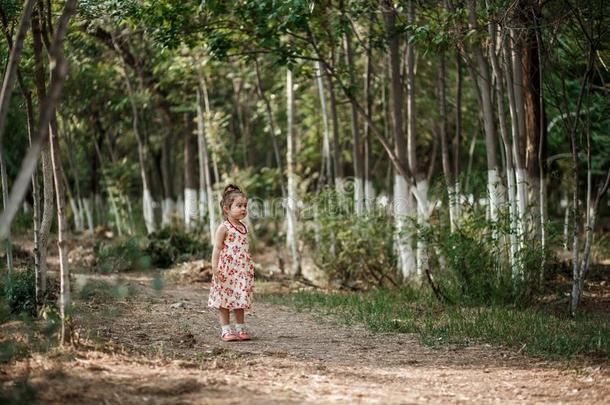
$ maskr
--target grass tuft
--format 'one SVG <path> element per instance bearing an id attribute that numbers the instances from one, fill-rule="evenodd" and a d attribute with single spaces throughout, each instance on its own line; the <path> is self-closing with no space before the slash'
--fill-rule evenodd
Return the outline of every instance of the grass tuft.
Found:
<path id="1" fill-rule="evenodd" d="M 424 345 L 454 344 L 465 345 L 476 343 L 485 343 L 518 349 L 527 354 L 549 358 L 567 358 L 582 356 L 593 358 L 610 359 L 610 319 L 602 314 L 580 314 L 576 319 L 549 313 L 533 308 L 520 308 L 508 306 L 468 307 L 446 307 L 439 304 L 430 295 L 410 289 L 391 290 L 381 289 L 362 293 L 325 293 L 317 291 L 303 291 L 287 294 L 266 294 L 263 299 L 271 303 L 292 306 L 299 310 L 306 310 L 325 315 L 333 315 L 347 324 L 361 324 L 375 332 L 416 333 Z"/>

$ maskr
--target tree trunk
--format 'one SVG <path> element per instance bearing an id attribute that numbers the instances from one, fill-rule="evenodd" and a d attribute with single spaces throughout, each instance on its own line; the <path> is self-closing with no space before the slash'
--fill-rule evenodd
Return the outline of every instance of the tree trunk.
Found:
<path id="1" fill-rule="evenodd" d="M 185 113 L 185 127 L 184 154 L 184 173 L 185 177 L 184 184 L 184 220 L 186 229 L 191 230 L 198 216 L 197 195 L 196 161 L 195 156 L 195 139 L 193 135 L 192 121 L 188 114 Z"/>
<path id="2" fill-rule="evenodd" d="M 372 158 L 370 123 L 364 119 L 364 151 L 363 155 L 364 163 L 364 182 L 365 208 L 368 212 L 372 212 L 374 208 L 375 198 L 375 192 L 372 177 L 371 156 Z M 369 116 L 373 115 L 373 104 L 371 86 L 372 86 L 373 64 L 372 56 L 373 42 L 372 44 L 373 32 L 374 16 L 371 12 L 369 16 L 369 22 L 368 37 L 366 55 L 366 67 L 364 85 L 365 114 Z"/>
<path id="3" fill-rule="evenodd" d="M 416 111 L 415 104 L 416 100 L 415 93 L 415 50 L 413 44 L 407 40 L 406 58 L 407 98 L 407 143 L 409 163 L 411 171 L 415 177 L 416 188 L 422 202 L 418 204 L 416 213 L 418 226 L 422 227 L 426 227 L 428 223 L 428 201 L 427 196 L 428 186 L 425 173 L 420 168 L 418 164 L 417 157 Z M 416 273 L 412 275 L 413 281 L 420 283 L 422 279 L 423 272 L 428 266 L 427 249 L 425 241 L 418 236 L 416 250 Z M 415 10 L 413 0 L 409 0 L 407 4 L 407 18 L 408 24 L 414 24 L 415 18 Z"/>
<path id="4" fill-rule="evenodd" d="M 496 48 L 497 28 L 494 22 L 494 17 L 488 14 L 488 28 L 491 44 L 491 48 L 489 53 L 492 66 L 492 71 L 494 75 L 497 98 L 497 105 L 501 137 L 505 152 L 506 158 L 506 167 L 507 189 L 509 207 L 510 233 L 510 239 L 509 258 L 511 265 L 511 273 L 514 280 L 521 274 L 521 269 L 517 260 L 519 256 L 518 231 L 518 217 L 516 203 L 516 193 L 515 174 L 512 151 L 513 146 L 508 135 L 504 103 L 505 99 L 505 93 L 504 80 L 499 62 L 496 53 Z M 488 1 L 487 6 L 488 13 L 492 13 Z"/>
<path id="5" fill-rule="evenodd" d="M 332 171 L 330 151 L 330 139 L 328 117 L 328 113 L 326 105 L 323 76 L 323 72 L 320 61 L 315 62 L 316 81 L 318 89 L 322 119 L 323 127 L 322 161 L 323 161 L 321 174 L 321 178 L 326 180 L 326 182 L 330 182 L 332 178 Z"/>
<path id="6" fill-rule="evenodd" d="M 258 61 L 256 62 L 257 86 L 260 98 L 264 101 L 269 123 L 273 148 L 277 166 L 279 173 L 279 178 L 282 196 L 284 198 L 286 198 L 286 190 L 283 167 L 280 150 L 277 140 L 279 130 L 276 125 L 270 101 L 266 95 L 262 82 Z"/>
<path id="7" fill-rule="evenodd" d="M 83 232 L 84 230 L 85 220 L 83 200 L 80 188 L 80 179 L 72 153 L 68 153 L 68 162 L 71 174 L 74 179 L 75 192 L 76 194 L 74 198 L 70 203 L 75 215 L 75 227 L 78 232 Z M 69 128 L 69 121 L 62 118 L 60 121 L 63 135 L 64 133 L 66 144 L 69 150 L 73 150 L 74 145 L 73 145 Z M 67 185 L 66 188 L 69 192 L 69 188 Z"/>
<path id="8" fill-rule="evenodd" d="M 354 197 L 355 211 L 356 215 L 360 215 L 364 213 L 364 165 L 362 149 L 362 144 L 358 120 L 358 112 L 355 103 L 356 94 L 355 93 L 356 84 L 355 79 L 355 63 L 353 59 L 351 33 L 348 29 L 344 35 L 344 44 L 347 68 L 349 73 L 349 87 L 353 97 L 350 101 L 350 124 L 352 135 L 354 174 Z"/>
<path id="9" fill-rule="evenodd" d="M 578 170 L 578 156 L 579 152 L 576 133 L 578 128 L 578 122 L 585 90 L 589 84 L 589 78 L 593 68 L 594 49 L 592 46 L 589 50 L 587 69 L 583 78 L 577 101 L 575 116 L 574 120 L 569 131 L 569 138 L 571 146 L 572 165 L 572 203 L 574 212 L 573 217 L 573 240 L 572 265 L 573 271 L 572 290 L 569 308 L 571 316 L 575 316 L 578 305 L 580 301 L 584 279 L 583 269 L 581 266 L 579 255 L 579 239 L 580 235 L 578 187 L 579 187 Z M 589 212 L 590 182 L 588 180 L 587 189 L 587 210 Z M 588 161 L 588 176 L 590 176 L 590 161 Z M 586 216 L 587 220 L 591 219 L 590 212 Z M 588 155 L 590 152 L 590 145 L 588 140 Z"/>
<path id="10" fill-rule="evenodd" d="M 0 173 L 2 189 L 2 193 L 3 209 L 5 209 L 7 205 L 8 201 L 8 180 L 6 170 L 6 166 L 4 156 L 4 150 L 0 142 Z M 9 228 L 4 242 L 5 244 L 5 251 L 6 255 L 8 275 L 12 274 L 13 270 L 13 265 L 12 244 L 10 228 Z"/>
<path id="11" fill-rule="evenodd" d="M 403 130 L 403 118 L 402 107 L 403 101 L 400 68 L 399 37 L 395 30 L 396 13 L 390 1 L 384 3 L 383 10 L 385 29 L 388 34 L 388 49 L 390 84 L 389 90 L 390 95 L 391 119 L 395 154 L 404 166 L 408 165 L 407 147 Z M 405 232 L 412 203 L 412 198 L 408 189 L 408 181 L 400 174 L 396 172 L 394 182 L 394 203 L 395 233 L 394 238 L 398 255 L 398 264 L 404 281 L 411 279 L 415 267 L 415 259 L 412 248 L 411 234 Z"/>
<path id="12" fill-rule="evenodd" d="M 205 190 L 205 199 L 207 203 L 208 222 L 209 224 L 210 242 L 214 241 L 214 237 L 216 230 L 216 209 L 214 201 L 210 171 L 210 165 L 207 145 L 206 140 L 206 117 L 210 119 L 210 113 L 209 111 L 204 114 L 203 105 L 202 94 L 205 84 L 205 79 L 201 76 L 199 78 L 199 85 L 197 88 L 197 109 L 198 119 L 197 124 L 198 146 L 198 150 L 200 162 L 200 195 L 202 190 Z M 203 185 L 201 182 L 203 177 Z"/>
<path id="13" fill-rule="evenodd" d="M 166 227 L 171 225 L 173 213 L 174 213 L 173 186 L 173 182 L 171 170 L 171 157 L 173 141 L 173 137 L 172 134 L 166 134 L 162 142 L 161 151 L 161 167 L 163 191 L 162 212 L 162 227 Z"/>
<path id="14" fill-rule="evenodd" d="M 127 64 L 123 58 L 122 54 L 118 50 L 118 45 L 113 37 L 113 43 L 117 52 L 121 56 L 123 64 L 123 74 L 129 97 L 132 113 L 132 128 L 138 144 L 138 157 L 140 169 L 140 175 L 142 183 L 142 209 L 146 228 L 148 235 L 156 231 L 156 225 L 154 215 L 152 194 L 151 193 L 150 182 L 147 169 L 147 159 L 148 155 L 147 150 L 148 149 L 146 140 L 140 132 L 139 123 L 139 114 L 136 102 L 134 91 L 130 81 L 127 69 Z"/>
<path id="15" fill-rule="evenodd" d="M 458 199 L 457 192 L 455 188 L 455 181 L 453 177 L 453 170 L 450 159 L 449 150 L 449 142 L 447 134 L 447 112 L 446 89 L 446 78 L 445 55 L 442 51 L 439 55 L 438 78 L 438 83 L 439 89 L 438 93 L 439 105 L 439 113 L 440 121 L 439 123 L 442 161 L 443 171 L 448 194 L 449 215 L 450 227 L 451 233 L 455 232 L 457 221 L 457 217 L 456 208 Z"/>
<path id="16" fill-rule="evenodd" d="M 454 209 L 457 220 L 460 218 L 461 202 L 460 168 L 460 151 L 462 124 L 462 75 L 462 59 L 458 50 L 456 53 L 456 90 L 455 123 L 455 133 L 453 141 L 453 161 L 454 165 L 453 170 L 453 176 L 455 183 L 454 187 L 455 199 L 455 205 Z"/>
<path id="17" fill-rule="evenodd" d="M 341 196 L 343 192 L 343 180 L 344 176 L 342 159 L 341 158 L 341 145 L 339 137 L 339 124 L 336 99 L 334 83 L 334 79 L 330 75 L 326 74 L 328 82 L 329 96 L 329 105 L 331 114 L 333 137 L 333 161 L 335 190 Z"/>
<path id="18" fill-rule="evenodd" d="M 286 203 L 287 219 L 287 244 L 291 252 L 292 260 L 292 272 L 295 277 L 301 277 L 301 272 L 300 254 L 298 247 L 298 238 L 296 209 L 298 200 L 296 178 L 295 144 L 294 115 L 293 71 L 287 68 L 286 88 L 287 90 L 287 178 L 287 199 Z"/>
<path id="19" fill-rule="evenodd" d="M 491 87 L 491 80 L 489 70 L 489 66 L 478 43 L 473 44 L 473 51 L 475 55 L 478 71 L 473 74 L 476 79 L 476 83 L 480 93 L 478 98 L 483 115 L 488 173 L 488 193 L 490 212 L 490 219 L 494 222 L 498 220 L 498 213 L 500 204 L 501 194 L 499 173 L 499 168 L 496 153 L 497 153 L 496 140 L 497 137 L 494 122 L 494 118 Z M 476 7 L 476 0 L 468 0 L 469 18 L 469 27 L 474 30 L 478 30 Z"/>
<path id="20" fill-rule="evenodd" d="M 62 343 L 66 343 L 66 332 L 65 325 L 66 311 L 71 302 L 70 287 L 70 277 L 67 246 L 65 245 L 66 241 L 67 221 L 65 213 L 65 193 L 62 179 L 64 175 L 61 165 L 58 134 L 56 125 L 52 125 L 50 133 L 51 156 L 55 189 L 57 208 L 58 230 L 58 242 L 57 242 L 59 253 L 60 275 L 60 295 L 59 300 L 60 314 L 62 322 L 61 331 L 61 339 Z"/>
<path id="21" fill-rule="evenodd" d="M 39 296 L 41 300 L 46 292 L 47 268 L 47 252 L 51 226 L 53 221 L 54 211 L 54 195 L 52 166 L 48 138 L 41 139 L 42 145 L 41 157 L 42 165 L 43 191 L 43 203 L 39 237 L 40 278 L 39 276 L 40 291 Z M 34 59 L 35 63 L 34 70 L 34 78 L 39 102 L 44 99 L 46 95 L 45 72 L 42 56 L 42 35 L 40 27 L 39 12 L 37 9 L 32 18 L 32 28 Z M 48 122 L 46 128 L 48 132 Z M 37 130 L 41 131 L 40 126 Z"/>
<path id="22" fill-rule="evenodd" d="M 515 77 L 513 73 L 513 67 L 509 45 L 505 42 L 502 51 L 504 58 L 504 72 L 506 79 L 507 91 L 509 102 L 509 109 L 511 118 L 512 144 L 512 152 L 515 168 L 516 188 L 517 226 L 516 231 L 520 250 L 524 245 L 527 186 L 527 176 L 523 164 L 521 149 L 521 140 L 519 120 L 519 110 L 515 93 Z"/>

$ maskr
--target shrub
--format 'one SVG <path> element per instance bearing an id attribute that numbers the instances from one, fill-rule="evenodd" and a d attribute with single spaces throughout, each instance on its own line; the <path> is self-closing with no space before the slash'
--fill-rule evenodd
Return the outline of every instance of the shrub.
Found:
<path id="1" fill-rule="evenodd" d="M 533 235 L 527 234 L 524 238 L 524 243 L 516 258 L 524 277 L 515 279 L 512 274 L 513 267 L 509 255 L 511 231 L 507 212 L 501 212 L 498 221 L 491 221 L 485 218 L 485 211 L 470 208 L 464 214 L 459 225 L 454 232 L 450 231 L 447 221 L 430 220 L 430 226 L 420 229 L 419 236 L 427 242 L 429 256 L 433 258 L 430 262 L 436 281 L 449 300 L 456 303 L 471 304 L 526 304 L 540 283 L 543 254 L 539 241 Z"/>
<path id="2" fill-rule="evenodd" d="M 202 257 L 209 254 L 211 250 L 210 245 L 206 238 L 202 238 L 186 232 L 180 228 L 171 228 L 167 227 L 160 230 L 149 235 L 145 251 L 150 258 L 153 266 L 162 268 L 166 268 L 178 261 L 186 258 L 195 257 Z"/>
<path id="3" fill-rule="evenodd" d="M 126 239 L 121 239 L 105 244 L 97 244 L 94 249 L 98 258 L 98 266 L 100 271 L 105 273 L 114 272 L 122 272 L 132 270 L 141 270 L 149 268 L 151 264 L 150 256 L 141 248 L 138 238 L 133 237 Z"/>
<path id="4" fill-rule="evenodd" d="M 307 243 L 314 247 L 316 252 L 314 261 L 318 267 L 326 273 L 331 280 L 338 281 L 341 285 L 352 288 L 358 286 L 366 287 L 371 286 L 384 286 L 395 285 L 394 277 L 396 273 L 395 258 L 392 248 L 393 228 L 392 221 L 387 216 L 378 214 L 355 215 L 344 209 L 343 203 L 334 191 L 327 190 L 311 203 L 311 208 L 317 212 L 312 225 L 306 232 Z"/>
<path id="5" fill-rule="evenodd" d="M 25 312 L 33 316 L 36 315 L 35 278 L 35 273 L 33 267 L 28 267 L 22 270 L 17 270 L 6 276 L 4 287 L 4 293 L 6 302 L 8 305 L 11 313 L 16 314 Z"/>

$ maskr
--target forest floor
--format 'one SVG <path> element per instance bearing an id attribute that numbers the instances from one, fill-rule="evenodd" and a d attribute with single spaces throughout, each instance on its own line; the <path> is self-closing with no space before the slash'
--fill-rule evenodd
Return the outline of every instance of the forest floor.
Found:
<path id="1" fill-rule="evenodd" d="M 56 349 L 11 362 L 0 369 L 0 386 L 5 392 L 32 391 L 41 403 L 164 404 L 192 403 L 203 404 L 341 403 L 516 402 L 569 402 L 606 403 L 610 395 L 610 366 L 581 360 L 571 362 L 536 359 L 511 350 L 484 345 L 425 347 L 414 334 L 373 333 L 360 326 L 345 326 L 339 320 L 258 301 L 246 318 L 255 338 L 251 341 L 226 343 L 219 340 L 216 313 L 206 307 L 210 284 L 190 275 L 201 271 L 201 264 L 194 261 L 167 271 L 163 288 L 155 288 L 154 273 L 127 273 L 116 276 L 94 274 L 76 275 L 76 284 L 92 279 L 120 284 L 131 292 L 128 296 L 114 299 L 92 299 L 78 302 L 78 313 L 75 317 L 75 346 L 65 349 Z M 286 282 L 257 282 L 256 289 L 259 293 L 287 290 Z M 17 333 L 19 322 L 2 325 L 1 335 Z"/>

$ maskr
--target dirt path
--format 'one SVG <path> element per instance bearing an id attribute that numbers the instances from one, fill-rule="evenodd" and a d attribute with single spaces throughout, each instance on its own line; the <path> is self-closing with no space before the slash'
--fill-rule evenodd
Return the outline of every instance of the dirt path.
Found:
<path id="1" fill-rule="evenodd" d="M 124 404 L 129 403 L 198 403 L 202 404 L 257 403 L 356 403 L 499 402 L 571 402 L 604 403 L 610 396 L 610 369 L 597 367 L 580 367 L 576 369 L 531 359 L 514 352 L 483 346 L 463 348 L 429 348 L 421 346 L 414 336 L 406 334 L 373 334 L 360 327 L 348 327 L 287 308 L 258 302 L 246 319 L 257 339 L 247 342 L 219 342 L 215 313 L 206 307 L 208 284 L 195 283 L 168 285 L 160 293 L 150 288 L 150 280 L 142 276 L 129 281 L 138 291 L 137 296 L 111 306 L 101 303 L 87 308 L 83 326 L 97 335 L 97 346 L 59 354 L 49 363 L 49 355 L 35 357 L 30 363 L 32 372 L 29 380 L 43 402 Z M 26 364 L 20 363 L 10 372 L 15 373 Z"/>

